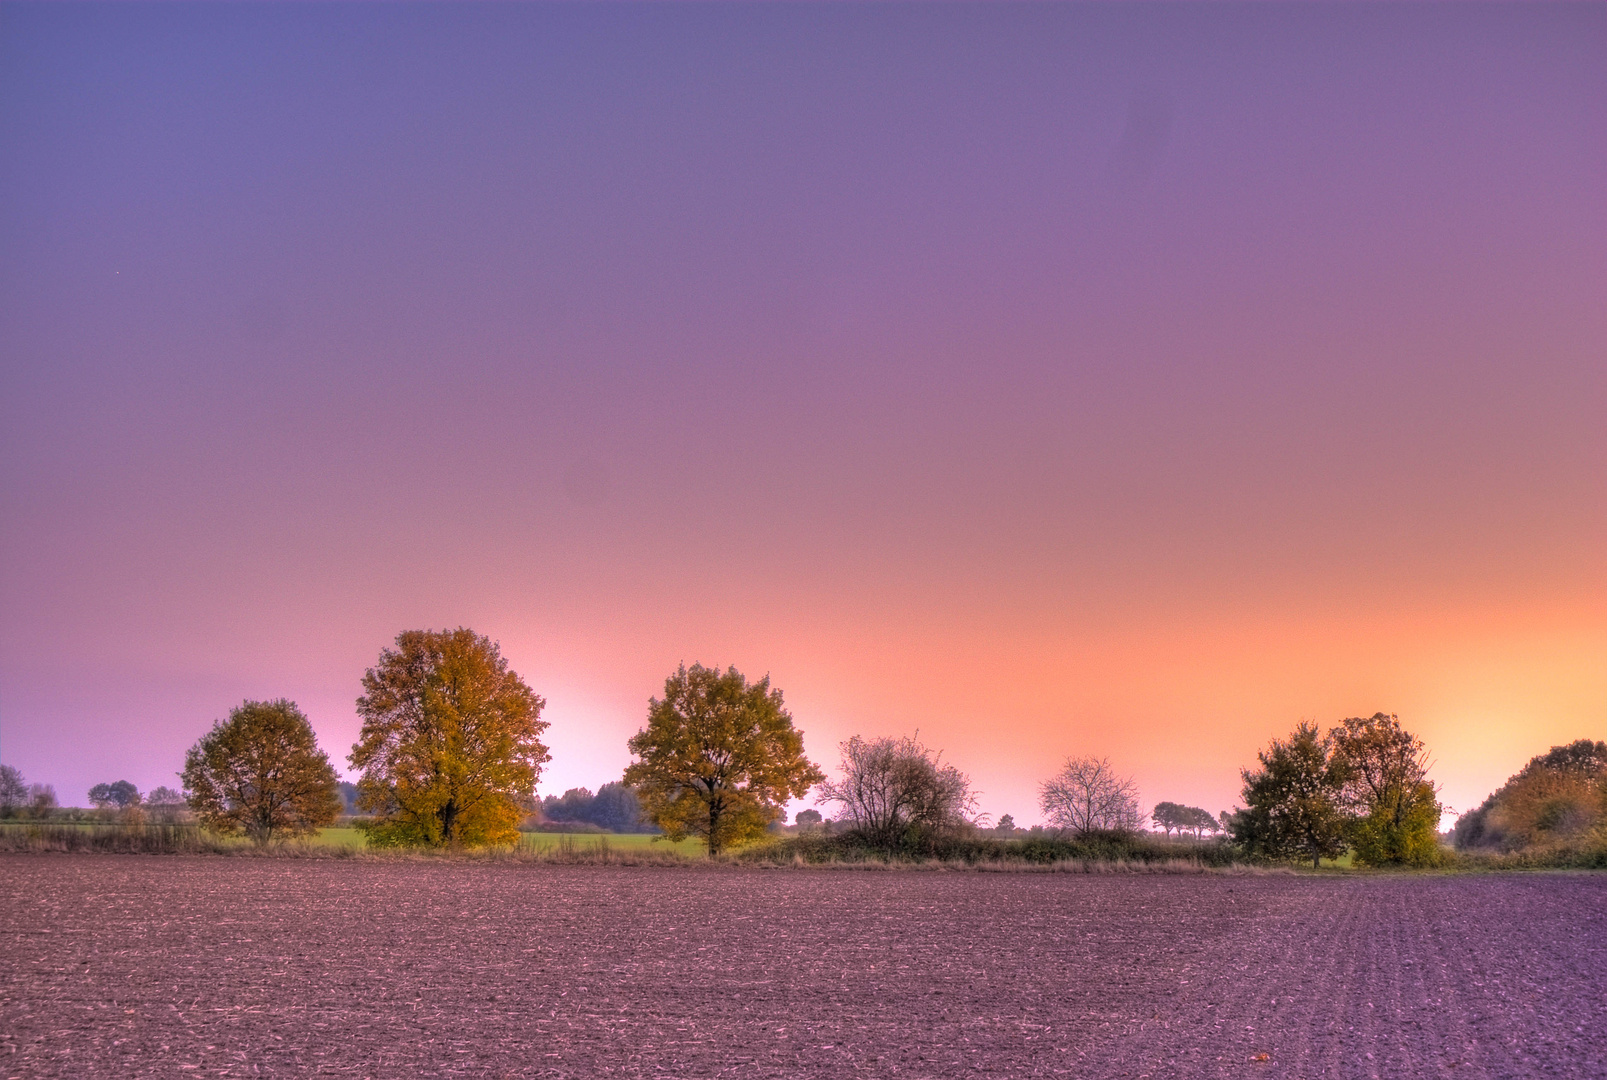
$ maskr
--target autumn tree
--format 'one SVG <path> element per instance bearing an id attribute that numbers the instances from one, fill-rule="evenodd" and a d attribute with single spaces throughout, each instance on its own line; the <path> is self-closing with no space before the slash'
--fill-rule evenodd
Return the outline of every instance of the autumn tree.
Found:
<path id="1" fill-rule="evenodd" d="M 1251 852 L 1275 858 L 1310 858 L 1315 869 L 1323 858 L 1336 858 L 1347 849 L 1348 816 L 1342 802 L 1347 777 L 1343 763 L 1333 752 L 1333 740 L 1312 723 L 1302 721 L 1287 740 L 1274 740 L 1267 750 L 1259 752 L 1260 770 L 1243 770 L 1245 809 L 1233 815 L 1227 824 L 1235 840 Z"/>
<path id="2" fill-rule="evenodd" d="M 819 797 L 843 806 L 841 820 L 852 826 L 870 845 L 891 850 L 968 823 L 977 806 L 969 777 L 954 766 L 942 764 L 941 754 L 926 747 L 915 737 L 885 737 L 869 740 L 857 735 L 840 744 L 840 780 L 822 783 Z"/>
<path id="3" fill-rule="evenodd" d="M 1351 816 L 1349 839 L 1356 861 L 1366 865 L 1429 865 L 1438 858 L 1438 823 L 1442 812 L 1435 786 L 1427 779 L 1428 759 L 1422 740 L 1403 729 L 1395 715 L 1378 713 L 1366 718 L 1348 718 L 1332 731 L 1334 757 L 1345 778 L 1341 791 L 1342 802 Z"/>
<path id="4" fill-rule="evenodd" d="M 695 835 L 704 841 L 711 856 L 759 835 L 782 817 L 787 800 L 801 797 L 825 775 L 803 755 L 802 735 L 784 706 L 781 691 L 770 686 L 768 676 L 751 685 L 734 666 L 723 671 L 694 664 L 690 669 L 683 665 L 666 680 L 663 698 L 650 698 L 647 726 L 628 741 L 636 760 L 625 770 L 624 783 L 637 792 L 645 814 L 674 842 Z"/>
<path id="5" fill-rule="evenodd" d="M 1137 787 L 1131 779 L 1119 775 L 1107 758 L 1069 757 L 1060 772 L 1040 785 L 1040 806 L 1051 826 L 1077 834 L 1095 831 L 1133 831 L 1139 827 L 1141 820 L 1137 799 Z"/>
<path id="6" fill-rule="evenodd" d="M 339 810 L 335 774 L 325 753 L 318 748 L 310 723 L 295 703 L 282 699 L 268 702 L 246 701 L 221 720 L 189 750 L 181 776 L 188 804 L 202 824 L 224 834 L 244 833 L 261 846 L 275 840 L 309 834 L 333 822 Z"/>
<path id="7" fill-rule="evenodd" d="M 545 704 L 508 665 L 494 642 L 465 628 L 449 631 L 404 631 L 363 677 L 364 694 L 356 704 L 364 726 L 348 760 L 363 773 L 358 785 L 360 807 L 376 816 L 366 827 L 369 841 L 377 845 L 479 846 L 515 843 L 523 803 L 531 799 L 549 751 L 539 738 L 549 725 L 539 717 Z"/>

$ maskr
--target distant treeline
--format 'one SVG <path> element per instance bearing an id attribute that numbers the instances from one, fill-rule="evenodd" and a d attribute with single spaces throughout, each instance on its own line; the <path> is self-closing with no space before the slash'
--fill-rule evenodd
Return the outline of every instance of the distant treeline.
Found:
<path id="1" fill-rule="evenodd" d="M 1044 826 L 1021 831 L 1008 814 L 991 822 L 967 773 L 913 736 L 852 737 L 840 743 L 835 777 L 805 755 L 802 734 L 769 677 L 750 682 L 735 668 L 680 666 L 649 701 L 645 725 L 626 742 L 633 759 L 619 780 L 538 800 L 535 792 L 551 753 L 543 741 L 545 700 L 511 670 L 495 642 L 462 627 L 451 631 L 405 631 L 362 677 L 361 730 L 348 758 L 358 782 L 339 781 L 306 716 L 291 700 L 245 701 L 200 738 L 185 756 L 182 793 L 165 787 L 143 794 L 126 780 L 97 784 L 89 793 L 97 820 L 138 824 L 194 822 L 219 836 L 244 835 L 260 847 L 304 836 L 343 821 L 363 831 L 371 848 L 515 848 L 527 830 L 661 833 L 667 840 L 699 839 L 711 856 L 755 844 L 787 844 L 792 858 L 990 859 L 1303 862 L 1313 867 L 1344 858 L 1359 866 L 1434 866 L 1450 858 L 1437 829 L 1443 812 L 1425 744 L 1391 713 L 1346 718 L 1328 729 L 1303 721 L 1284 739 L 1272 739 L 1242 776 L 1242 806 L 1219 812 L 1165 800 L 1142 812 L 1135 781 L 1102 756 L 1072 755 L 1037 787 Z M 1607 857 L 1607 744 L 1582 740 L 1537 756 L 1456 826 L 1455 847 L 1472 858 L 1523 857 L 1533 864 L 1590 865 Z M 80 812 L 57 809 L 55 791 L 0 765 L 0 816 L 42 823 Z M 806 809 L 786 826 L 787 803 L 811 796 L 822 810 Z"/>
<path id="2" fill-rule="evenodd" d="M 595 794 L 585 787 L 567 789 L 562 796 L 547 796 L 540 803 L 538 816 L 533 824 L 538 829 L 545 823 L 591 825 L 600 831 L 619 833 L 656 833 L 661 830 L 643 819 L 641 804 L 635 792 L 619 780 L 601 785 Z"/>

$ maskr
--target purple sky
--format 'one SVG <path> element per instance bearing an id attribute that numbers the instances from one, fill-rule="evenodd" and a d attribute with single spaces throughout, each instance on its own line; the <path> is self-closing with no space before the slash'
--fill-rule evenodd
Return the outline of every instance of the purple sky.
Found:
<path id="1" fill-rule="evenodd" d="M 1429 741 L 1447 802 L 1463 810 L 1550 744 L 1607 732 L 1607 7 L 1570 6 L 36 5 L 6 3 L 0 24 L 0 757 L 79 804 L 93 782 L 173 783 L 186 747 L 245 697 L 298 700 L 339 765 L 355 737 L 359 676 L 400 629 L 467 625 L 494 638 L 548 704 L 554 758 L 543 791 L 616 779 L 651 696 L 681 660 L 771 673 L 823 765 L 848 735 L 919 732 L 977 780 L 986 810 L 1036 821 L 1035 786 L 1069 753 L 1109 754 L 1146 797 L 1228 807 L 1257 748 L 1299 722 L 1392 710 Z"/>

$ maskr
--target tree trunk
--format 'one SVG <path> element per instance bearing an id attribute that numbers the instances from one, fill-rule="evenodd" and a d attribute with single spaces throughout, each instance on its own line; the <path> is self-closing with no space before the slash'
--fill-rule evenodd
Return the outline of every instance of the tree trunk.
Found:
<path id="1" fill-rule="evenodd" d="M 456 837 L 452 834 L 458 812 L 455 800 L 446 802 L 438 813 L 442 827 L 442 843 L 453 846 L 456 842 Z"/>
<path id="2" fill-rule="evenodd" d="M 708 852 L 711 858 L 717 856 L 720 852 L 720 846 L 718 838 L 718 831 L 723 808 L 718 801 L 710 801 L 709 806 L 709 826 L 707 842 Z"/>

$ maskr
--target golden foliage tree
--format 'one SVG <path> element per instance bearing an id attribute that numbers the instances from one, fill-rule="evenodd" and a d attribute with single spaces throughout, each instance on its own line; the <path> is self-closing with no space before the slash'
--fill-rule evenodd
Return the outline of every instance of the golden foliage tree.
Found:
<path id="1" fill-rule="evenodd" d="M 1352 817 L 1350 840 L 1356 861 L 1365 865 L 1429 865 L 1438 860 L 1438 823 L 1442 812 L 1434 785 L 1427 779 L 1428 757 L 1422 740 L 1403 729 L 1395 715 L 1378 713 L 1366 718 L 1350 717 L 1332 731 L 1335 756 L 1344 777 L 1343 797 Z"/>
<path id="2" fill-rule="evenodd" d="M 370 842 L 379 845 L 482 846 L 516 842 L 521 802 L 531 797 L 549 753 L 539 736 L 549 725 L 539 717 L 545 703 L 510 668 L 494 642 L 465 628 L 450 631 L 407 631 L 397 636 L 395 648 L 383 649 L 378 664 L 363 675 L 364 694 L 356 703 L 364 726 L 348 760 L 363 773 L 358 785 L 360 807 L 376 814 L 367 829 Z"/>
<path id="3" fill-rule="evenodd" d="M 341 808 L 335 773 L 325 753 L 318 748 L 309 721 L 293 702 L 283 699 L 269 702 L 246 701 L 198 741 L 187 754 L 182 777 L 187 802 L 203 825 L 228 835 L 243 832 L 261 846 L 277 839 L 309 834 L 334 822 Z"/>
<path id="4" fill-rule="evenodd" d="M 624 781 L 637 791 L 646 815 L 673 841 L 692 835 L 703 839 L 711 856 L 759 835 L 782 816 L 787 799 L 801 797 L 825 775 L 803 755 L 802 733 L 795 729 L 779 689 L 771 689 L 768 677 L 750 685 L 736 668 L 681 667 L 666 680 L 664 697 L 650 699 L 648 725 L 628 742 L 637 759 L 625 770 Z"/>

